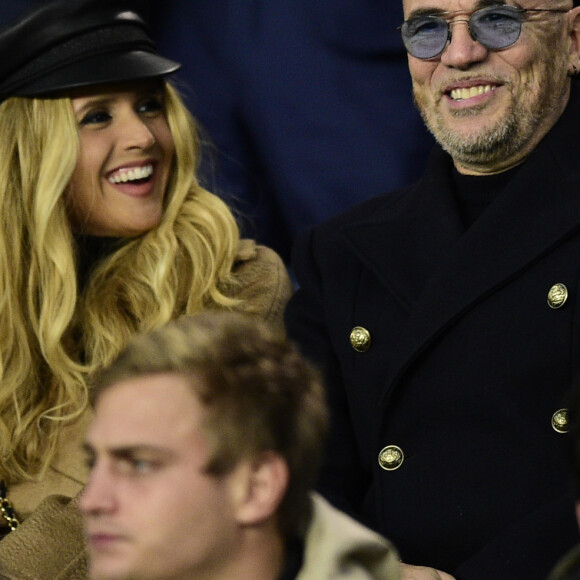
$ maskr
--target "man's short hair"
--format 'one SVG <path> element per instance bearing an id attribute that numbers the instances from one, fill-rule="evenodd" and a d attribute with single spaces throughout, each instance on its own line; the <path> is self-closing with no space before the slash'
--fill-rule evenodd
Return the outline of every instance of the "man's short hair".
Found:
<path id="1" fill-rule="evenodd" d="M 184 317 L 158 330 L 135 337 L 109 368 L 103 371 L 95 382 L 93 398 L 96 402 L 103 391 L 118 382 L 152 374 L 175 373 L 191 380 L 192 389 L 207 410 L 204 425 L 210 445 L 208 472 L 218 475 L 228 473 L 242 460 L 264 451 L 275 451 L 286 461 L 289 469 L 289 486 L 278 512 L 278 519 L 282 533 L 287 536 L 303 533 L 309 513 L 308 493 L 314 484 L 322 456 L 328 421 L 324 391 L 319 373 L 302 357 L 295 346 L 282 335 L 256 319 L 239 314 L 213 312 Z"/>

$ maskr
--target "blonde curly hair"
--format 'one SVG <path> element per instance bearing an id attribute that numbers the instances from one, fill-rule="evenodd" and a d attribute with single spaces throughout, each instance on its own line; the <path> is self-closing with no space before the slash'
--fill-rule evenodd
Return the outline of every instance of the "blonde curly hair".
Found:
<path id="1" fill-rule="evenodd" d="M 0 478 L 11 484 L 41 477 L 54 456 L 61 427 L 79 416 L 88 405 L 88 377 L 111 362 L 133 334 L 158 327 L 179 315 L 214 308 L 231 308 L 236 301 L 228 296 L 236 285 L 231 272 L 239 239 L 238 225 L 227 206 L 216 196 L 201 187 L 195 176 L 200 152 L 196 124 L 174 87 L 164 82 L 167 120 L 175 142 L 175 156 L 161 224 L 144 235 L 123 241 L 95 267 L 83 289 L 78 286 L 79 251 L 67 217 L 66 191 L 78 157 L 78 132 L 71 102 L 68 97 L 40 99 L 11 97 L 0 106 L 0 264 L 0 470 Z"/>

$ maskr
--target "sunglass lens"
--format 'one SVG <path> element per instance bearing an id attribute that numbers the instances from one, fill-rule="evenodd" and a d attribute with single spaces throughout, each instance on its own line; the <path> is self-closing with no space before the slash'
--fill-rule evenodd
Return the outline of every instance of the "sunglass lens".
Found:
<path id="1" fill-rule="evenodd" d="M 448 25 L 443 18 L 427 16 L 411 18 L 402 25 L 401 30 L 403 41 L 408 52 L 416 58 L 425 59 L 433 58 L 442 52 L 447 42 L 448 34 Z"/>
<path id="2" fill-rule="evenodd" d="M 517 8 L 510 6 L 499 6 L 483 9 L 478 11 L 473 14 L 469 22 L 471 31 L 475 40 L 492 50 L 505 48 L 513 44 L 518 40 L 521 30 L 521 15 Z"/>

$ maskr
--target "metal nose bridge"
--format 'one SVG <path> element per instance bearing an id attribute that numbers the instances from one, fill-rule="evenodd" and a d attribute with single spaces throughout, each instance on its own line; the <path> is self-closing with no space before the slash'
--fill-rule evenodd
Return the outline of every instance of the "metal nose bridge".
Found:
<path id="1" fill-rule="evenodd" d="M 470 24 L 471 16 L 468 17 L 456 18 L 452 20 L 446 20 L 447 28 L 448 28 L 447 41 L 450 44 L 452 40 L 452 25 L 459 23 L 466 23 L 472 40 L 477 41 L 477 39 L 472 30 Z"/>

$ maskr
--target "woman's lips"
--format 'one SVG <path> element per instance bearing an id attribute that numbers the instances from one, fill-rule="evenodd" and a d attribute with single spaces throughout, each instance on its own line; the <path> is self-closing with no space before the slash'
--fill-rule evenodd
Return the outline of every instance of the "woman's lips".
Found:
<path id="1" fill-rule="evenodd" d="M 116 170 L 111 173 L 107 176 L 108 181 L 114 185 L 122 183 L 130 183 L 149 178 L 154 172 L 154 163 L 148 163 L 140 166 L 128 167 L 123 167 Z"/>
<path id="2" fill-rule="evenodd" d="M 157 170 L 157 164 L 154 162 L 149 162 L 138 165 L 126 165 L 110 172 L 106 178 L 107 182 L 117 190 L 126 195 L 133 197 L 146 197 L 153 193 L 155 189 Z"/>

